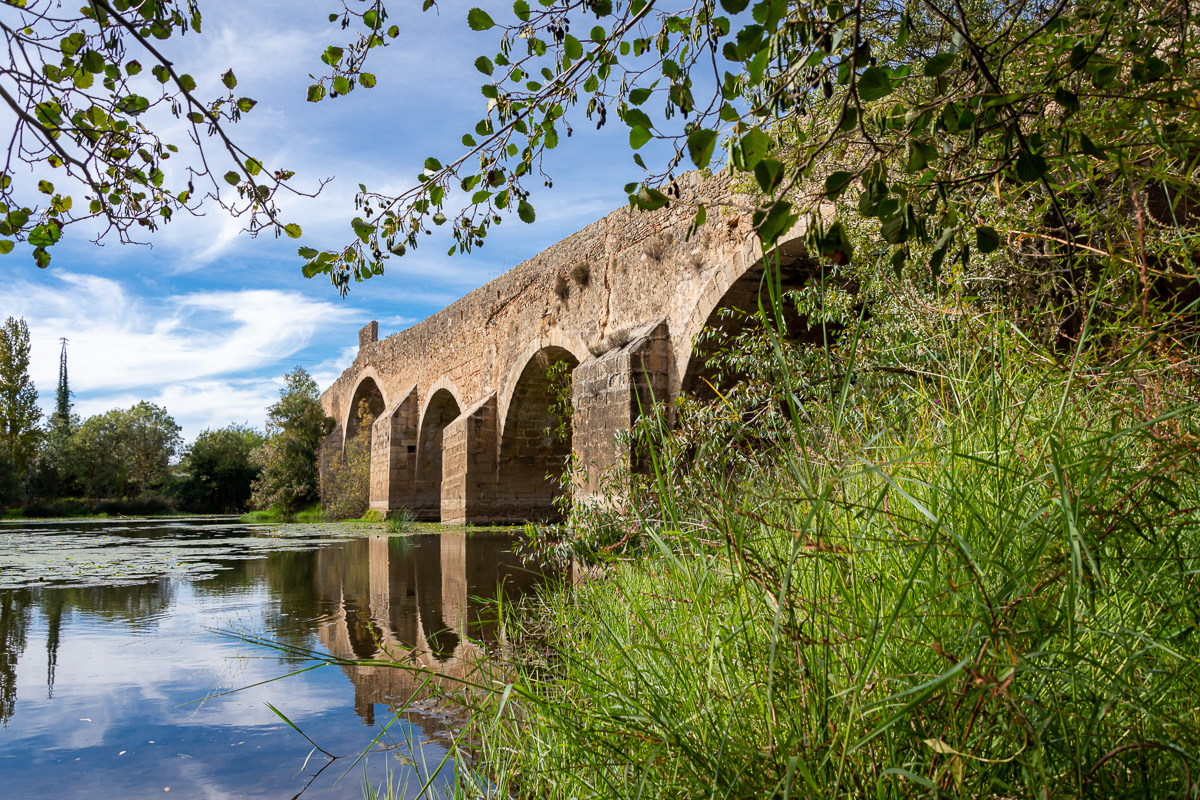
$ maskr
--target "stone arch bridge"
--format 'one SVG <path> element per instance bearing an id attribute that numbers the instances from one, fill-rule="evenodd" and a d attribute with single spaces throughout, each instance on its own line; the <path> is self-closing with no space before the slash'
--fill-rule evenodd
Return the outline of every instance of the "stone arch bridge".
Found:
<path id="1" fill-rule="evenodd" d="M 649 402 L 673 403 L 681 392 L 705 390 L 704 360 L 693 341 L 704 326 L 733 325 L 721 308 L 755 309 L 765 262 L 746 214 L 718 212 L 719 202 L 738 199 L 720 175 L 703 181 L 693 172 L 677 180 L 682 197 L 704 200 L 710 210 L 707 223 L 685 242 L 692 215 L 685 204 L 652 212 L 618 210 L 549 248 L 412 327 L 380 341 L 375 321 L 360 330 L 358 353 L 352 365 L 321 396 L 322 406 L 338 422 L 327 446 L 340 447 L 359 432 L 365 412 L 374 418 L 371 434 L 370 507 L 386 515 L 406 507 L 419 518 L 450 523 L 508 523 L 556 518 L 565 461 L 572 450 L 586 470 L 570 491 L 578 498 L 599 491 L 597 476 L 630 457 L 617 442 Z M 791 231 L 778 245 L 786 288 L 794 288 L 815 274 L 815 263 L 806 258 L 800 229 Z M 548 366 L 565 360 L 572 374 L 570 430 L 564 438 L 545 434 L 558 423 Z"/>

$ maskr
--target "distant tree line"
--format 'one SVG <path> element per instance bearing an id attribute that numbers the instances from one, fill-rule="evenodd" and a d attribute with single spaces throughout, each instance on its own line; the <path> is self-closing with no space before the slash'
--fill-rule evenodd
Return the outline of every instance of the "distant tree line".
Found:
<path id="1" fill-rule="evenodd" d="M 278 401 L 269 408 L 265 432 L 240 424 L 203 431 L 190 445 L 184 446 L 180 428 L 166 408 L 143 400 L 127 409 L 115 409 L 83 419 L 73 412 L 67 375 L 65 344 L 60 362 L 59 383 L 54 412 L 43 421 L 36 389 L 28 373 L 30 345 L 26 321 L 9 317 L 0 328 L 0 510 L 19 508 L 28 516 L 94 512 L 157 513 L 174 510 L 197 513 L 232 513 L 254 508 L 293 513 L 320 501 L 320 482 L 317 452 L 334 425 L 320 406 L 318 386 L 302 367 L 288 373 Z"/>

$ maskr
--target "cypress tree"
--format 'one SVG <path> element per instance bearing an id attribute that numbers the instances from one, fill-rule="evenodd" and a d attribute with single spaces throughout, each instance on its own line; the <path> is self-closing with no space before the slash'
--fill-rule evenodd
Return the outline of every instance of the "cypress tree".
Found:
<path id="1" fill-rule="evenodd" d="M 67 367 L 67 354 L 66 347 L 68 340 L 64 337 L 60 339 L 61 345 L 59 376 L 56 397 L 56 403 L 55 416 L 60 420 L 67 423 L 70 419 L 70 397 L 71 393 L 69 389 Z"/>

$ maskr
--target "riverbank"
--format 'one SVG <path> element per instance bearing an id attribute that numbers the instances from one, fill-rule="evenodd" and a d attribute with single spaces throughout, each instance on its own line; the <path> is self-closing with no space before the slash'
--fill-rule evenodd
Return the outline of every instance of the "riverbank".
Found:
<path id="1" fill-rule="evenodd" d="M 1194 796 L 1200 771 L 1200 641 L 1195 634 L 1200 596 L 1200 506 L 1194 397 L 1155 368 L 1086 378 L 1011 344 L 991 369 L 978 369 L 978 347 L 947 347 L 938 380 L 906 375 L 886 386 L 846 385 L 827 402 L 808 404 L 775 428 L 697 411 L 673 434 L 650 429 L 649 477 L 639 492 L 614 489 L 609 507 L 577 511 L 571 531 L 579 552 L 607 562 L 602 579 L 544 597 L 540 621 L 511 624 L 507 635 L 520 669 L 516 680 L 490 694 L 475 717 L 486 762 L 499 789 L 537 797 L 1057 797 Z"/>

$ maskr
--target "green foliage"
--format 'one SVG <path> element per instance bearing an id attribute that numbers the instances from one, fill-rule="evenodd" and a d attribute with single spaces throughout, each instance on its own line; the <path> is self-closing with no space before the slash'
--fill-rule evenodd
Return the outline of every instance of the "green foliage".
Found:
<path id="1" fill-rule="evenodd" d="M 369 409 L 369 401 L 363 398 L 358 407 L 359 427 L 356 435 L 347 440 L 341 452 L 329 452 L 322 465 L 321 504 L 325 517 L 331 519 L 360 519 L 368 512 L 370 484 L 372 426 L 375 418 Z"/>
<path id="2" fill-rule="evenodd" d="M 548 389 L 551 398 L 549 413 L 557 422 L 542 432 L 544 436 L 562 442 L 569 442 L 571 438 L 573 409 L 572 394 L 572 365 L 563 359 L 550 364 L 546 371 L 546 376 L 549 382 Z"/>
<path id="3" fill-rule="evenodd" d="M 389 533 L 398 534 L 406 534 L 414 531 L 417 524 L 417 519 L 414 513 L 408 507 L 403 507 L 390 511 L 385 521 L 385 528 Z"/>
<path id="4" fill-rule="evenodd" d="M 203 431 L 183 454 L 179 468 L 185 475 L 173 489 L 185 510 L 207 513 L 231 513 L 245 510 L 251 498 L 253 483 L 263 469 L 253 460 L 254 452 L 264 444 L 266 438 L 258 431 L 241 425 L 231 425 L 225 428 Z"/>
<path id="5" fill-rule="evenodd" d="M 687 412 L 674 433 L 658 418 L 644 424 L 654 442 L 650 483 L 616 514 L 643 547 L 641 559 L 616 561 L 596 580 L 549 598 L 542 623 L 506 631 L 520 658 L 516 674 L 475 716 L 497 784 L 538 797 L 686 796 L 967 797 L 1191 796 L 1200 739 L 1200 718 L 1191 699 L 1200 689 L 1200 659 L 1193 631 L 1200 530 L 1196 404 L 1180 402 L 1193 378 L 1189 369 L 1155 359 L 1084 380 L 1012 331 L 1011 321 L 993 314 L 932 322 L 927 340 L 904 345 L 896 357 L 924 368 L 855 383 L 846 378 L 806 401 L 767 437 L 752 438 L 724 419 L 763 404 L 751 393 Z M 792 364 L 774 357 L 759 374 L 777 388 Z"/>
<path id="6" fill-rule="evenodd" d="M 15 466 L 9 453 L 6 448 L 0 448 L 0 510 L 6 510 L 16 505 L 21 499 L 21 482 Z"/>
<path id="7" fill-rule="evenodd" d="M 263 470 L 254 483 L 252 505 L 263 510 L 277 508 L 287 514 L 318 501 L 320 494 L 318 454 L 322 444 L 334 428 L 334 422 L 326 416 L 319 402 L 319 390 L 314 380 L 301 366 L 284 375 L 285 384 L 280 393 L 280 399 L 268 409 L 266 441 L 256 452 L 255 461 Z"/>
<path id="8" fill-rule="evenodd" d="M 659 139 L 674 155 L 649 165 L 638 151 L 630 154 L 647 175 L 626 187 L 632 207 L 650 210 L 675 202 L 669 186 L 678 169 L 710 167 L 723 140 L 726 164 L 752 178 L 759 191 L 753 230 L 767 243 L 807 218 L 813 250 L 844 264 L 853 256 L 824 203 L 838 198 L 878 225 L 872 231 L 897 269 L 926 269 L 935 280 L 948 268 L 964 272 L 1001 246 L 1061 299 L 1079 293 L 1099 255 L 1141 281 L 1143 300 L 1191 274 L 1193 237 L 1161 236 L 1155 225 L 1200 223 L 1194 173 L 1200 120 L 1197 40 L 1187 13 L 1151 4 L 1108 2 L 1099 6 L 986 4 L 845 2 L 650 4 L 559 0 L 534 7 L 518 2 L 509 21 L 475 8 L 467 14 L 467 27 L 499 37 L 497 53 L 478 57 L 487 114 L 462 140 L 467 150 L 456 158 L 429 158 L 414 187 L 396 197 L 362 188 L 354 240 L 341 250 L 302 249 L 306 275 L 327 274 L 339 288 L 382 272 L 384 259 L 412 251 L 432 228 L 449 221 L 454 254 L 483 246 L 489 228 L 515 209 L 526 222 L 535 217 L 527 183 L 534 174 L 549 187 L 541 157 L 584 119 L 607 125 L 609 109 L 628 128 L 632 151 Z M 571 33 L 570 23 L 593 15 L 602 21 L 584 42 Z M 446 208 L 452 188 L 471 198 L 461 209 Z"/>
<path id="9" fill-rule="evenodd" d="M 88 418 L 76 430 L 65 458 L 65 470 L 76 476 L 80 486 L 89 498 L 139 496 L 168 484 L 171 479 L 169 465 L 181 443 L 180 428 L 164 407 L 143 401 L 126 410 L 117 409 Z"/>
<path id="10" fill-rule="evenodd" d="M 24 320 L 8 317 L 0 329 L 0 441 L 18 475 L 24 476 L 35 454 L 40 435 L 37 425 L 42 413 L 37 405 L 37 391 L 28 373 L 30 346 L 28 328 Z"/>
<path id="11" fill-rule="evenodd" d="M 248 215 L 251 231 L 267 227 L 299 236 L 299 227 L 282 222 L 275 199 L 279 190 L 300 194 L 286 183 L 294 173 L 284 168 L 266 169 L 235 142 L 228 129 L 256 105 L 253 99 L 236 95 L 237 80 L 231 70 L 220 75 L 225 93 L 209 98 L 199 96 L 195 77 L 179 72 L 170 54 L 171 40 L 202 32 L 201 5 L 193 0 L 157 0 L 150 2 L 103 0 L 67 10 L 51 0 L 8 2 L 2 34 L 9 54 L 3 72 L 12 78 L 6 97 L 15 124 L 8 151 L 7 172 L 0 173 L 0 237 L 0 253 L 12 253 L 15 241 L 31 244 L 34 263 L 42 269 L 50 264 L 50 252 L 73 223 L 99 217 L 101 237 L 114 232 L 122 243 L 136 240 L 141 230 L 153 231 L 181 210 L 197 211 L 207 194 L 234 216 Z M 165 109 L 184 124 L 195 151 L 189 158 L 147 123 L 148 113 L 157 108 Z M 222 153 L 232 169 L 222 179 L 219 165 Z M 167 162 L 174 156 L 190 162 L 174 170 Z M 148 68 L 154 80 L 138 77 Z M 30 205 L 39 194 L 43 202 Z"/>

